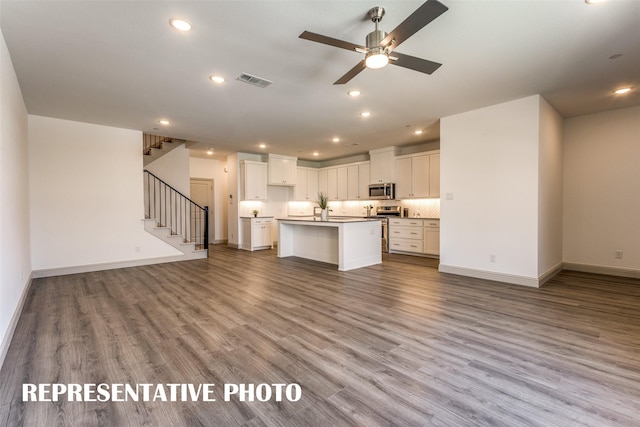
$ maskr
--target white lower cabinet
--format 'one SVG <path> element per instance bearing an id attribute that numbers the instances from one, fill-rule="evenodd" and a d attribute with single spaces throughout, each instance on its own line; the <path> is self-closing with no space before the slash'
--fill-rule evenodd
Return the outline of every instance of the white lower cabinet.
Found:
<path id="1" fill-rule="evenodd" d="M 274 220 L 272 217 L 257 217 L 251 218 L 243 217 L 241 220 L 241 240 L 240 249 L 252 251 L 262 249 L 270 249 L 273 247 L 272 232 L 272 227 Z"/>
<path id="2" fill-rule="evenodd" d="M 412 218 L 397 218 L 389 220 L 389 252 L 396 252 L 420 255 L 439 255 L 439 220 Z"/>
<path id="3" fill-rule="evenodd" d="M 423 253 L 430 255 L 439 255 L 440 251 L 440 229 L 439 231 L 440 224 L 440 220 L 423 220 L 424 224 L 423 232 Z"/>
<path id="4" fill-rule="evenodd" d="M 389 219 L 389 252 L 405 252 L 422 253 L 423 249 L 423 224 L 421 219 L 410 219 L 398 218 L 398 219 Z"/>

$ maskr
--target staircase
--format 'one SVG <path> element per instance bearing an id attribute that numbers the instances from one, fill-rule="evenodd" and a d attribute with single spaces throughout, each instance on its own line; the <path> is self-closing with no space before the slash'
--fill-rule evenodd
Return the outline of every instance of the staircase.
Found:
<path id="1" fill-rule="evenodd" d="M 160 157 L 184 143 L 185 143 L 185 140 L 162 136 L 147 134 L 143 134 L 143 163 L 145 167 Z"/>
<path id="2" fill-rule="evenodd" d="M 183 253 L 185 260 L 208 258 L 208 208 L 200 206 L 188 198 L 171 186 L 147 170 L 144 170 L 144 176 L 145 230 L 171 245 Z"/>

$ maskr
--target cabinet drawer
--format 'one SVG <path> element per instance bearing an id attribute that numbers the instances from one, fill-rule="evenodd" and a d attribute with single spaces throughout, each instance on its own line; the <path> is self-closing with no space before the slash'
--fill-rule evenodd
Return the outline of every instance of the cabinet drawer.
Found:
<path id="1" fill-rule="evenodd" d="M 417 227 L 390 227 L 389 236 L 391 238 L 400 238 L 407 239 L 420 240 L 424 237 L 421 229 Z"/>
<path id="2" fill-rule="evenodd" d="M 396 218 L 394 219 L 390 219 L 388 223 L 392 226 L 415 227 L 422 227 L 423 223 L 422 219 L 416 219 L 400 218 Z"/>
<path id="3" fill-rule="evenodd" d="M 440 226 L 440 220 L 436 219 L 434 220 L 424 220 L 424 227 L 427 228 L 439 228 Z"/>
<path id="4" fill-rule="evenodd" d="M 253 224 L 271 224 L 273 220 L 273 219 L 255 218 L 251 221 L 253 221 Z"/>
<path id="5" fill-rule="evenodd" d="M 423 250 L 423 245 L 421 239 L 420 241 L 405 239 L 397 239 L 391 238 L 390 240 L 389 247 L 390 251 L 399 251 L 421 253 Z"/>

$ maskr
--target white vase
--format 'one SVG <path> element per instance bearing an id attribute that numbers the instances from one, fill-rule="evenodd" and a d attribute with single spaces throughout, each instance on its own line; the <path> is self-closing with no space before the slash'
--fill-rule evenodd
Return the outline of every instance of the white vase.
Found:
<path id="1" fill-rule="evenodd" d="M 327 221 L 328 219 L 328 209 L 321 209 L 321 214 L 320 216 L 322 221 Z"/>

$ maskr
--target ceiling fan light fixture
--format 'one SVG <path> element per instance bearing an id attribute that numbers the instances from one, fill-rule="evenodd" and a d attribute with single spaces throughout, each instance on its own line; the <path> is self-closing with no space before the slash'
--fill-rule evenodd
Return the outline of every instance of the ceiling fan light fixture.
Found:
<path id="1" fill-rule="evenodd" d="M 365 62 L 367 68 L 376 69 L 383 68 L 388 64 L 389 60 L 388 55 L 384 51 L 383 47 L 377 47 L 372 50 L 366 55 Z"/>

